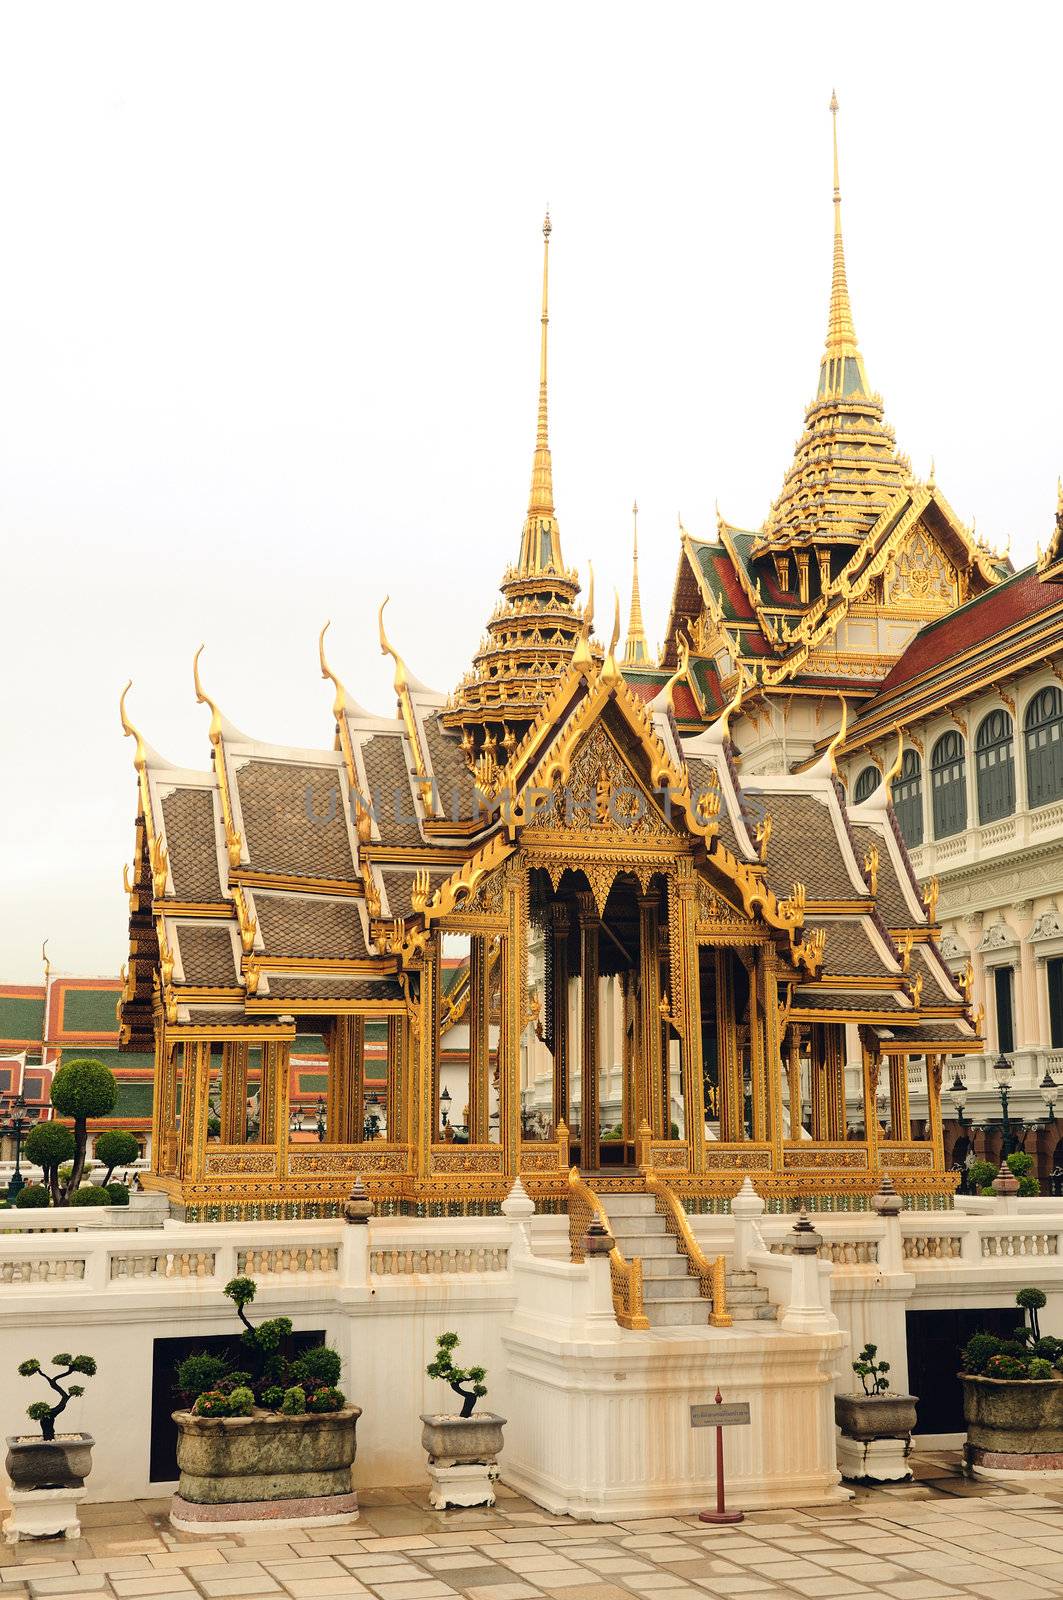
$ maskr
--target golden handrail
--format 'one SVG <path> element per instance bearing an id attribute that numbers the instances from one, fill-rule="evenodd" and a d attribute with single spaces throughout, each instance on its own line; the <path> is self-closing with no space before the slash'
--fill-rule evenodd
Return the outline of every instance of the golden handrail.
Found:
<path id="1" fill-rule="evenodd" d="M 644 1177 L 647 1190 L 654 1195 L 657 1212 L 665 1217 L 667 1230 L 676 1238 L 679 1249 L 686 1258 L 689 1273 L 697 1277 L 701 1294 L 711 1300 L 712 1309 L 709 1318 L 709 1325 L 716 1327 L 730 1327 L 733 1323 L 726 1306 L 725 1259 L 723 1254 L 711 1259 L 704 1254 L 693 1233 L 686 1213 L 678 1198 L 667 1184 L 653 1170 L 646 1170 Z"/>
<path id="2" fill-rule="evenodd" d="M 609 1257 L 614 1309 L 617 1322 L 621 1327 L 632 1330 L 647 1330 L 650 1325 L 643 1308 L 642 1261 L 637 1256 L 628 1262 L 614 1241 Z M 575 1166 L 568 1173 L 570 1236 L 572 1259 L 578 1262 L 584 1260 L 583 1239 L 592 1218 L 596 1217 L 609 1232 L 610 1223 L 603 1203 L 584 1180 Z"/>

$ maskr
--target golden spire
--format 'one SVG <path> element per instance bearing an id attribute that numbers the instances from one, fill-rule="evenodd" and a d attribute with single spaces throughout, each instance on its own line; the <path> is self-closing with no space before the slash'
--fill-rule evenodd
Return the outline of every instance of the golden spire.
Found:
<path id="1" fill-rule="evenodd" d="M 326 633 L 331 624 L 329 619 L 324 625 L 319 635 L 319 660 L 322 678 L 332 682 L 335 690 L 333 713 L 338 722 L 343 713 L 347 709 L 348 699 L 345 687 L 339 678 L 332 670 L 327 661 L 324 642 Z"/>
<path id="2" fill-rule="evenodd" d="M 649 653 L 642 617 L 638 570 L 637 522 L 638 508 L 636 500 L 632 506 L 633 524 L 633 560 L 632 583 L 629 625 L 623 660 L 625 665 L 648 663 Z"/>
<path id="3" fill-rule="evenodd" d="M 551 566 L 561 569 L 561 561 L 553 495 L 552 466 L 548 437 L 548 297 L 549 243 L 552 227 L 548 210 L 543 221 L 544 254 L 543 261 L 539 392 L 537 427 L 528 509 L 523 532 L 520 565 L 522 571 L 540 571 Z"/>
<path id="4" fill-rule="evenodd" d="M 848 290 L 842 229 L 837 129 L 838 100 L 833 92 L 830 104 L 833 135 L 833 190 L 834 222 L 832 283 L 827 338 L 821 369 L 819 396 L 831 395 L 840 396 L 859 390 L 867 394 L 868 387 L 862 359 L 857 344 Z"/>

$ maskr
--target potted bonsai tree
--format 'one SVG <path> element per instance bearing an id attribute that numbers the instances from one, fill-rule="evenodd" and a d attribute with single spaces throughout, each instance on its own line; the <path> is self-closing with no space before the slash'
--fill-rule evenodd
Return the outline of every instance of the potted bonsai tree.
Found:
<path id="1" fill-rule="evenodd" d="M 1008 1339 L 981 1331 L 968 1340 L 960 1359 L 967 1436 L 965 1450 L 968 1466 L 977 1474 L 987 1476 L 1055 1472 L 1063 1465 L 1063 1340 L 1041 1334 L 1038 1315 L 1048 1301 L 1044 1291 L 1034 1286 L 1020 1289 L 1015 1300 L 1026 1315 Z"/>
<path id="2" fill-rule="evenodd" d="M 867 1342 L 852 1365 L 852 1370 L 861 1382 L 861 1391 L 835 1397 L 835 1421 L 841 1432 L 838 1450 L 838 1464 L 843 1478 L 858 1481 L 902 1481 L 912 1477 L 908 1463 L 912 1432 L 916 1424 L 916 1397 L 890 1391 L 889 1362 L 878 1360 L 878 1346 Z"/>
<path id="3" fill-rule="evenodd" d="M 499 1474 L 498 1457 L 503 1445 L 503 1428 L 507 1419 L 492 1413 L 473 1414 L 477 1400 L 486 1395 L 485 1370 L 478 1366 L 463 1369 L 454 1364 L 453 1354 L 460 1342 L 457 1333 L 445 1332 L 438 1337 L 435 1359 L 426 1367 L 427 1376 L 446 1382 L 462 1401 L 461 1414 L 423 1413 L 420 1418 L 423 1424 L 422 1443 L 428 1454 L 428 1468 L 431 1481 L 430 1502 L 437 1509 L 495 1504 L 493 1485 Z"/>
<path id="4" fill-rule="evenodd" d="M 171 1521 L 179 1530 L 201 1532 L 270 1522 L 279 1527 L 346 1522 L 357 1516 L 357 1497 L 350 1484 L 360 1407 L 348 1405 L 338 1386 L 341 1361 L 336 1351 L 322 1345 L 293 1356 L 290 1351 L 292 1323 L 286 1316 L 253 1324 L 245 1311 L 256 1295 L 255 1280 L 238 1276 L 223 1291 L 233 1302 L 244 1331 L 237 1345 L 238 1361 L 207 1354 L 189 1356 L 176 1371 L 176 1392 L 184 1405 L 173 1414 L 178 1430 L 179 1489 L 172 1503 Z"/>
<path id="5" fill-rule="evenodd" d="M 23 1537 L 77 1536 L 80 1531 L 76 1507 L 85 1494 L 84 1481 L 91 1468 L 92 1436 L 84 1431 L 56 1433 L 56 1422 L 72 1399 L 84 1394 L 84 1384 L 68 1382 L 75 1375 L 90 1377 L 96 1374 L 96 1362 L 91 1356 L 61 1352 L 52 1357 L 53 1372 L 46 1371 L 37 1357 L 28 1358 L 17 1367 L 23 1377 L 41 1376 L 57 1398 L 35 1400 L 27 1409 L 27 1415 L 40 1426 L 40 1434 L 8 1436 L 5 1466 L 10 1480 L 11 1511 L 3 1526 L 8 1543 Z"/>

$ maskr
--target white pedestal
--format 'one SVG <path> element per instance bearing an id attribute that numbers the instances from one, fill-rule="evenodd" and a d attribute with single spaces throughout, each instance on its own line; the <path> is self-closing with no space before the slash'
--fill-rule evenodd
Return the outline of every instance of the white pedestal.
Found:
<path id="1" fill-rule="evenodd" d="M 907 1460 L 911 1447 L 910 1439 L 890 1438 L 860 1441 L 841 1434 L 837 1446 L 837 1462 L 843 1479 L 852 1481 L 888 1482 L 909 1480 L 912 1476 Z"/>
<path id="2" fill-rule="evenodd" d="M 11 1545 L 22 1539 L 35 1539 L 53 1537 L 79 1537 L 80 1529 L 77 1508 L 87 1495 L 87 1488 L 76 1488 L 21 1490 L 9 1487 L 11 1509 L 3 1524 L 5 1541 Z"/>
<path id="3" fill-rule="evenodd" d="M 431 1482 L 430 1503 L 437 1510 L 486 1506 L 493 1506 L 495 1502 L 493 1484 L 500 1474 L 497 1462 L 445 1467 L 436 1465 L 430 1461 L 428 1467 Z"/>

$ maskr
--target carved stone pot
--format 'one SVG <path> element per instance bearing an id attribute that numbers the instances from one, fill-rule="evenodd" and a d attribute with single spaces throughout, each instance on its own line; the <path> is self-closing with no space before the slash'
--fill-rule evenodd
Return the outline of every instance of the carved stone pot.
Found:
<path id="1" fill-rule="evenodd" d="M 48 1442 L 40 1436 L 8 1436 L 7 1441 L 6 1471 L 13 1487 L 19 1491 L 81 1488 L 91 1469 L 94 1437 L 80 1431 Z"/>
<path id="2" fill-rule="evenodd" d="M 204 1532 L 223 1527 L 234 1529 L 267 1521 L 274 1525 L 345 1522 L 357 1516 L 357 1498 L 351 1487 L 351 1469 L 356 1453 L 356 1425 L 362 1409 L 348 1405 L 337 1412 L 289 1416 L 257 1410 L 250 1417 L 204 1418 L 183 1410 L 173 1414 L 178 1430 L 179 1489 L 171 1510 L 171 1523 L 184 1531 Z"/>
<path id="3" fill-rule="evenodd" d="M 838 1467 L 844 1480 L 860 1482 L 906 1482 L 912 1475 L 908 1462 L 911 1449 L 911 1434 L 916 1424 L 917 1397 L 887 1392 L 878 1395 L 850 1394 L 835 1397 L 835 1421 L 841 1432 L 837 1450 Z"/>
<path id="4" fill-rule="evenodd" d="M 428 1454 L 428 1470 L 431 1481 L 430 1502 L 435 1509 L 494 1505 L 493 1483 L 499 1477 L 498 1456 L 503 1446 L 503 1429 L 508 1419 L 489 1412 L 478 1412 L 467 1418 L 444 1414 L 422 1414 L 422 1443 Z"/>
<path id="5" fill-rule="evenodd" d="M 1063 1380 L 999 1379 L 961 1374 L 967 1435 L 965 1450 L 968 1463 L 978 1474 L 1009 1476 L 1013 1474 L 1063 1474 Z"/>

